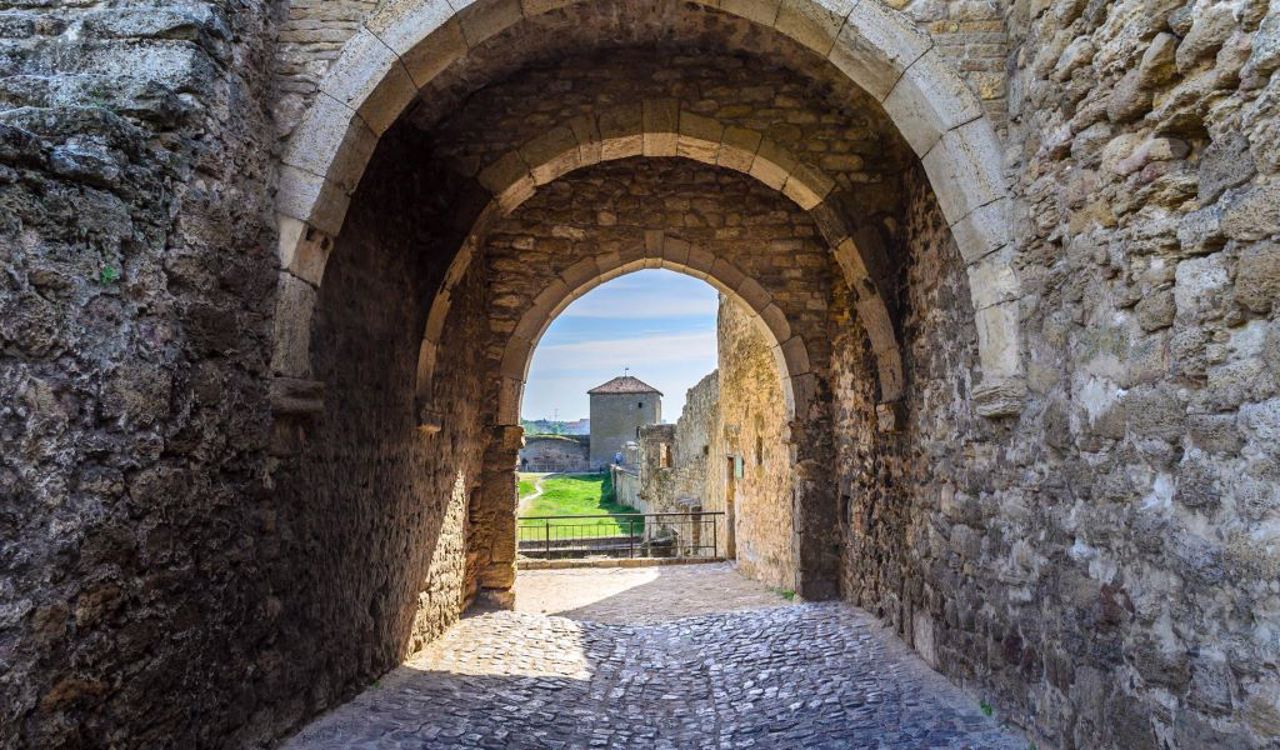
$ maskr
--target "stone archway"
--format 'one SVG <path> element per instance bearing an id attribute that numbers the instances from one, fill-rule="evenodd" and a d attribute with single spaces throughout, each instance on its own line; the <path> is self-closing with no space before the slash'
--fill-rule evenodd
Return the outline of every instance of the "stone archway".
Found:
<path id="1" fill-rule="evenodd" d="M 736 2 L 719 4 L 720 10 L 775 30 L 813 51 L 878 101 L 922 163 L 966 265 L 975 313 L 982 378 L 973 395 L 978 412 L 990 417 L 1018 413 L 1024 390 L 1018 332 L 1018 281 L 1012 267 L 1009 224 L 1010 198 L 1000 168 L 1002 147 L 973 94 L 933 47 L 931 38 L 899 14 L 869 0 L 829 8 L 807 0 L 785 2 Z M 387 4 L 368 19 L 332 65 L 303 124 L 292 137 L 283 161 L 277 207 L 280 215 L 280 287 L 272 368 L 280 383 L 276 401 L 297 408 L 297 399 L 279 396 L 309 389 L 310 365 L 307 349 L 315 290 L 322 281 L 331 239 L 341 229 L 350 197 L 381 134 L 395 121 L 420 89 L 474 47 L 507 28 L 566 4 L 481 0 L 456 11 L 441 0 Z M 803 201 L 817 198 L 822 180 L 795 179 L 787 172 L 777 187 Z M 511 161 L 489 174 L 491 185 L 501 186 L 503 173 L 514 168 L 507 190 L 512 200 L 528 187 L 516 161 Z M 690 132 L 684 134 L 677 114 L 675 138 L 657 139 L 655 129 L 654 148 L 679 148 L 682 136 L 693 142 L 710 140 L 695 133 L 700 124 L 690 118 Z M 868 329 L 893 326 L 870 305 L 862 306 Z M 549 132 L 546 138 L 564 140 L 565 132 Z M 302 408 L 317 408 L 313 399 Z"/>
<path id="2" fill-rule="evenodd" d="M 424 425 L 435 419 L 429 404 L 432 377 L 454 286 L 464 275 L 473 257 L 476 238 L 492 216 L 512 213 L 542 187 L 575 170 L 607 161 L 636 157 L 682 158 L 743 173 L 778 191 L 810 215 L 832 251 L 850 289 L 857 293 L 856 310 L 868 335 L 877 366 L 881 402 L 886 411 L 901 398 L 903 386 L 902 356 L 886 302 L 879 290 L 888 286 L 888 279 L 876 278 L 871 269 L 883 268 L 885 251 L 877 233 L 844 217 L 840 208 L 829 200 L 838 184 L 817 166 L 807 163 L 758 131 L 725 124 L 682 108 L 677 100 L 648 100 L 584 115 L 556 127 L 497 158 L 479 172 L 478 181 L 494 197 L 451 266 L 430 310 L 419 358 L 418 396 Z M 785 323 L 760 284 L 728 266 L 722 272 L 734 281 L 724 288 L 739 295 L 766 320 L 777 319 L 780 325 L 772 331 L 781 343 L 791 337 L 780 329 Z M 504 364 L 500 405 L 510 419 L 502 424 L 516 424 L 514 409 L 524 373 L 515 371 L 519 356 Z M 597 270 L 584 261 L 546 290 L 538 303 L 541 309 L 557 302 L 558 296 L 575 287 Z M 671 238 L 678 249 L 668 248 L 660 237 L 645 245 L 646 255 L 660 263 L 681 264 L 688 253 L 687 243 Z M 715 274 L 711 259 L 693 254 L 689 267 L 697 273 Z M 515 335 L 528 342 L 531 330 L 521 327 Z M 793 368 L 788 371 L 798 375 L 807 371 Z"/>

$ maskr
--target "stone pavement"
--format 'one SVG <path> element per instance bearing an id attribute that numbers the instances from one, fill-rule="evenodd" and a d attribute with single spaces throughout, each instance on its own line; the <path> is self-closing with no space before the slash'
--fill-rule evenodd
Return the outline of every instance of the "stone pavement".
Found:
<path id="1" fill-rule="evenodd" d="M 569 617 L 521 611 L 484 613 L 466 617 L 442 637 L 360 696 L 310 725 L 285 746 L 294 750 L 332 748 L 862 748 L 1025 750 L 1029 744 L 982 715 L 976 703 L 933 671 L 867 614 L 841 603 L 792 603 L 718 565 L 593 572 L 602 601 L 586 605 L 566 593 L 568 584 L 591 587 L 593 578 L 582 571 L 522 572 L 518 597 L 523 608 L 565 612 Z M 700 577 L 718 592 L 718 611 L 686 614 L 654 608 L 660 589 L 672 604 Z M 630 597 L 620 585 L 630 578 L 644 594 Z"/>

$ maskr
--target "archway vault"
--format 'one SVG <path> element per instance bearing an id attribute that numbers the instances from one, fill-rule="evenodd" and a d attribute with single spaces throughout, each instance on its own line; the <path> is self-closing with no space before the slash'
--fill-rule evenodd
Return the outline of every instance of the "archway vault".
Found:
<path id="1" fill-rule="evenodd" d="M 804 162 L 756 130 L 723 125 L 715 119 L 682 110 L 677 99 L 640 101 L 579 116 L 504 154 L 479 172 L 478 181 L 494 197 L 465 246 L 453 262 L 428 317 L 419 362 L 418 392 L 420 405 L 430 404 L 431 380 L 454 285 L 462 278 L 474 254 L 473 248 L 488 218 L 513 212 L 536 193 L 537 189 L 577 169 L 612 160 L 636 157 L 683 158 L 744 173 L 786 196 L 811 216 L 838 260 L 847 285 L 857 294 L 856 306 L 876 359 L 881 402 L 888 405 L 901 399 L 903 384 L 902 357 L 887 305 L 879 290 L 884 284 L 871 269 L 883 269 L 885 251 L 877 231 L 852 225 L 829 200 L 837 183 L 820 169 Z M 732 264 L 678 238 L 649 231 L 642 256 L 626 267 L 617 266 L 619 259 L 605 256 L 575 264 L 539 295 L 529 320 L 549 320 L 586 289 L 579 286 L 600 274 L 602 281 L 638 267 L 668 267 L 704 278 L 726 293 L 737 295 L 762 318 L 780 346 L 798 350 L 781 311 L 767 290 Z M 515 409 L 525 373 L 517 365 L 528 358 L 515 353 L 504 361 L 501 418 L 518 422 Z M 527 355 L 542 332 L 521 326 L 511 340 L 516 347 L 524 341 Z M 807 388 L 797 383 L 795 391 L 787 391 L 788 403 L 802 413 Z M 793 358 L 785 371 L 797 377 L 809 373 L 808 359 Z M 430 424 L 430 406 L 420 406 L 424 424 Z M 799 405 L 791 399 L 795 392 L 801 394 Z"/>
<path id="2" fill-rule="evenodd" d="M 1001 146 L 977 99 L 934 47 L 928 34 L 875 0 L 696 0 L 701 4 L 773 29 L 807 47 L 876 99 L 921 161 L 967 267 L 976 319 L 982 377 L 973 394 L 978 413 L 995 416 L 1017 413 L 1024 391 L 1018 333 L 1018 279 L 1013 270 L 1009 215 L 1012 204 L 1001 168 Z M 278 379 L 277 404 L 288 411 L 310 379 L 309 337 L 311 314 L 333 237 L 340 231 L 351 195 L 379 138 L 425 85 L 485 40 L 527 19 L 579 1 L 481 0 L 468 4 L 438 0 L 388 1 L 367 18 L 330 68 L 305 119 L 289 142 L 281 169 L 279 196 L 281 277 L 272 368 Z M 680 110 L 676 102 L 650 101 L 560 125 L 489 165 L 479 176 L 500 209 L 511 210 L 541 185 L 574 168 L 607 159 L 638 155 L 687 157 L 743 171 L 781 191 L 818 219 L 859 299 L 858 311 L 876 350 L 882 401 L 891 402 L 901 396 L 902 371 L 891 319 L 865 263 L 871 233 L 841 224 L 824 203 L 835 183 L 758 135 Z M 448 280 L 440 297 L 447 306 Z"/>

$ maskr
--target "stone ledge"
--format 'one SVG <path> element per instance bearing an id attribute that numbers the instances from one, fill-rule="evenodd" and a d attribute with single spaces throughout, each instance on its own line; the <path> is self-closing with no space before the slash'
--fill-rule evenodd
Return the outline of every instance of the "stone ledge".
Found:
<path id="1" fill-rule="evenodd" d="M 976 413 L 984 417 L 993 418 L 1017 416 L 1021 411 L 1025 401 L 1027 390 L 1025 382 L 1020 378 L 1012 378 L 991 383 L 984 383 L 974 388 L 972 395 Z"/>
<path id="2" fill-rule="evenodd" d="M 270 388 L 270 401 L 273 414 L 279 416 L 313 416 L 324 411 L 324 382 L 284 376 L 274 376 Z"/>

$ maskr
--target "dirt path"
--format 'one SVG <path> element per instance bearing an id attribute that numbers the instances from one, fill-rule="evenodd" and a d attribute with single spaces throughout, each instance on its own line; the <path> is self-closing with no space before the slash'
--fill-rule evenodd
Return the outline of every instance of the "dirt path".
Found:
<path id="1" fill-rule="evenodd" d="M 531 502 L 541 496 L 544 490 L 543 485 L 543 481 L 549 477 L 553 476 L 553 474 L 544 474 L 537 476 L 534 480 L 535 491 L 529 495 L 519 498 L 517 514 L 522 513 Z"/>

